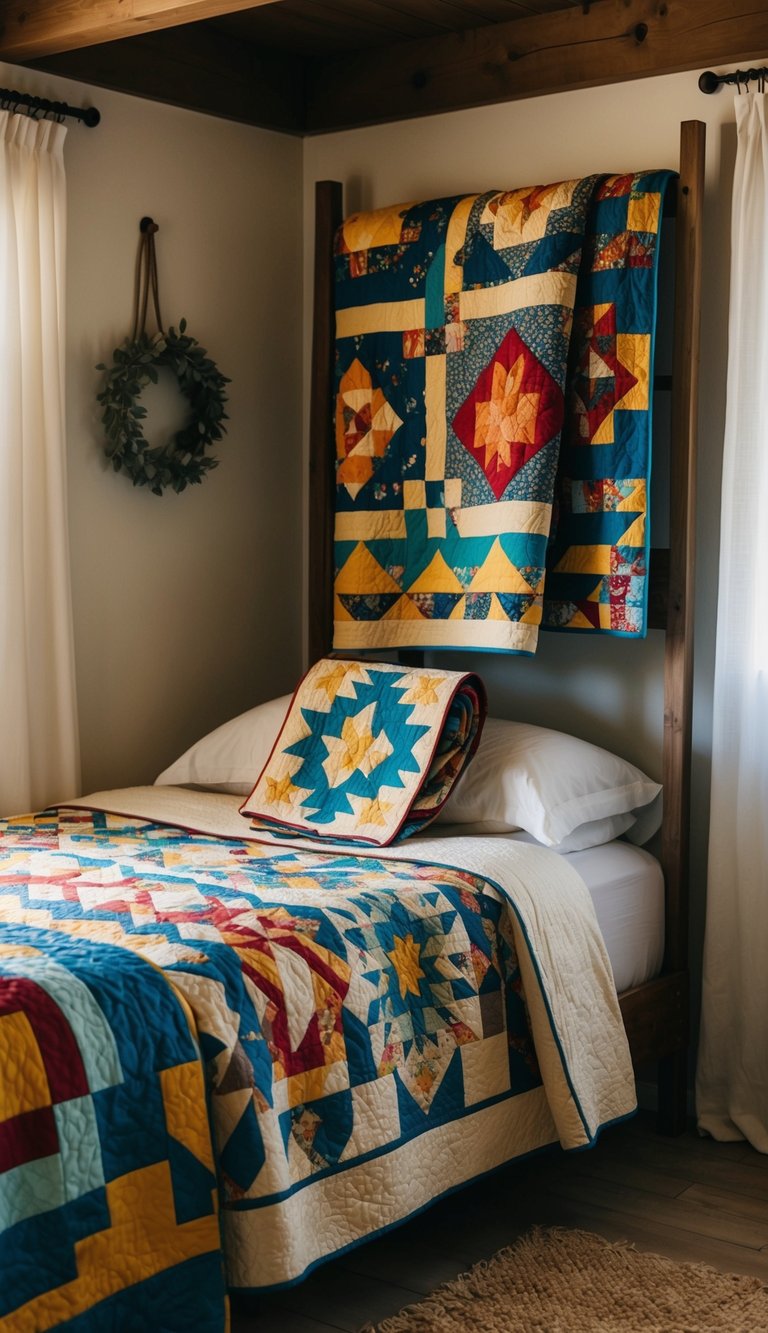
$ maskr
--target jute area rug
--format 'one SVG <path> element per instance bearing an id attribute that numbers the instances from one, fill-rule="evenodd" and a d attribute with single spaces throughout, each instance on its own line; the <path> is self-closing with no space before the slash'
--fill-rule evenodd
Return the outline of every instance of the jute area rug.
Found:
<path id="1" fill-rule="evenodd" d="M 766 1333 L 768 1329 L 768 1287 L 756 1278 L 724 1273 L 703 1265 L 680 1264 L 658 1255 L 638 1252 L 629 1244 L 611 1244 L 599 1236 L 577 1230 L 540 1228 L 436 1291 L 426 1299 L 362 1333 L 560 1333 Z"/>

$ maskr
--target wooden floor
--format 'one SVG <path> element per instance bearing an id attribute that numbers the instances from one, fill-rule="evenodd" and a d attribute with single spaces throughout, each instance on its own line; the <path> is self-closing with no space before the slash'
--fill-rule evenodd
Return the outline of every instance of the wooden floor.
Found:
<path id="1" fill-rule="evenodd" d="M 720 1144 L 700 1139 L 693 1128 L 679 1139 L 666 1139 L 655 1135 L 652 1117 L 644 1115 L 604 1133 L 596 1148 L 589 1152 L 541 1157 L 505 1169 L 486 1181 L 460 1191 L 411 1222 L 321 1268 L 301 1285 L 258 1301 L 238 1301 L 233 1308 L 232 1333 L 325 1333 L 329 1330 L 355 1331 L 368 1321 L 376 1322 L 412 1303 L 480 1258 L 487 1258 L 535 1223 L 579 1227 L 684 1261 L 706 1262 L 718 1268 L 768 1278 L 768 1159 L 743 1144 Z"/>

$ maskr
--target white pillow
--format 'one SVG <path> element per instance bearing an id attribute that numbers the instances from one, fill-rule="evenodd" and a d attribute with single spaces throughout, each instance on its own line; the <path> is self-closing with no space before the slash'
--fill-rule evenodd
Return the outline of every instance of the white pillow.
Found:
<path id="1" fill-rule="evenodd" d="M 661 788 L 633 766 L 605 750 L 566 734 L 528 724 L 487 718 L 475 757 L 457 784 L 432 827 L 438 823 L 461 825 L 464 832 L 498 832 L 524 830 L 542 843 L 564 853 L 599 845 L 625 834 L 634 842 L 645 842 L 657 831 L 661 821 Z M 247 797 L 270 755 L 293 696 L 289 694 L 252 708 L 206 735 L 156 778 L 156 785 L 193 786 Z"/>
<path id="2" fill-rule="evenodd" d="M 660 787 L 637 768 L 609 752 L 567 734 L 529 724 L 487 718 L 476 755 L 450 795 L 437 819 L 454 824 L 483 824 L 498 831 L 524 830 L 542 843 L 562 851 L 583 850 L 631 831 L 639 810 L 643 809 L 643 840 L 650 838 L 661 822 Z M 655 801 L 655 811 L 646 810 Z"/>
<path id="3" fill-rule="evenodd" d="M 193 786 L 238 795 L 249 795 L 270 754 L 284 720 L 293 696 L 288 694 L 253 708 L 222 725 L 201 739 L 156 778 L 155 785 Z"/>

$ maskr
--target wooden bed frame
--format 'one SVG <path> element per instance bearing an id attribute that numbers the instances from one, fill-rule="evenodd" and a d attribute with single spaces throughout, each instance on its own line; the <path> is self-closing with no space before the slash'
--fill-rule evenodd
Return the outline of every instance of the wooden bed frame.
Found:
<path id="1" fill-rule="evenodd" d="M 661 973 L 654 979 L 619 995 L 635 1069 L 658 1062 L 658 1128 L 665 1134 L 682 1133 L 687 1117 L 689 1006 L 688 941 L 688 897 L 693 636 L 694 516 L 705 126 L 696 120 L 681 124 L 679 178 L 669 211 L 676 217 L 673 362 L 671 380 L 656 376 L 655 387 L 671 390 L 670 548 L 653 550 L 650 571 L 649 627 L 665 631 L 664 678 L 664 729 L 662 771 L 664 802 L 660 857 L 665 879 L 665 954 Z M 334 450 L 332 415 L 334 326 L 332 253 L 334 234 L 343 217 L 342 188 L 338 182 L 323 181 L 316 184 L 314 308 L 310 421 L 308 639 L 310 662 L 332 652 L 333 523 L 334 519 Z"/>

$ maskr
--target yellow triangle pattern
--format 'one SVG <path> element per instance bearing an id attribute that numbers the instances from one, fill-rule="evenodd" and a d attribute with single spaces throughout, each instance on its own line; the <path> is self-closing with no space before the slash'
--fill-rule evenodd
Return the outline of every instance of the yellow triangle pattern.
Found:
<path id="1" fill-rule="evenodd" d="M 520 623 L 539 625 L 542 619 L 542 604 L 540 599 L 535 599 L 520 618 Z"/>
<path id="2" fill-rule="evenodd" d="M 339 594 L 401 593 L 401 588 L 376 560 L 364 544 L 359 542 L 337 576 L 335 590 Z"/>
<path id="3" fill-rule="evenodd" d="M 530 594 L 533 590 L 506 554 L 497 537 L 486 558 L 469 585 L 469 591 L 483 593 L 517 593 Z"/>
<path id="4" fill-rule="evenodd" d="M 454 571 L 450 569 L 441 553 L 438 551 L 428 565 L 409 588 L 408 592 L 426 592 L 463 593 L 464 589 Z"/>
<path id="5" fill-rule="evenodd" d="M 611 571 L 611 545 L 591 546 L 580 546 L 574 545 L 569 548 L 557 565 L 555 572 L 585 574 L 598 574 L 609 575 Z"/>
<path id="6" fill-rule="evenodd" d="M 579 628 L 583 628 L 592 630 L 594 627 L 585 615 L 578 609 L 573 616 L 568 622 L 568 627 Z"/>
<path id="7" fill-rule="evenodd" d="M 645 480 L 641 478 L 636 481 L 633 491 L 618 504 L 617 511 L 640 512 L 646 512 L 646 485 Z"/>
<path id="8" fill-rule="evenodd" d="M 645 545 L 645 516 L 641 513 L 623 535 L 617 544 L 619 546 L 626 546 L 643 548 Z"/>
<path id="9" fill-rule="evenodd" d="M 495 593 L 491 598 L 487 619 L 492 620 L 507 620 L 509 619 L 504 610 Z"/>
<path id="10" fill-rule="evenodd" d="M 423 620 L 424 618 L 416 605 L 408 596 L 404 595 L 397 601 L 383 617 L 384 620 Z"/>

